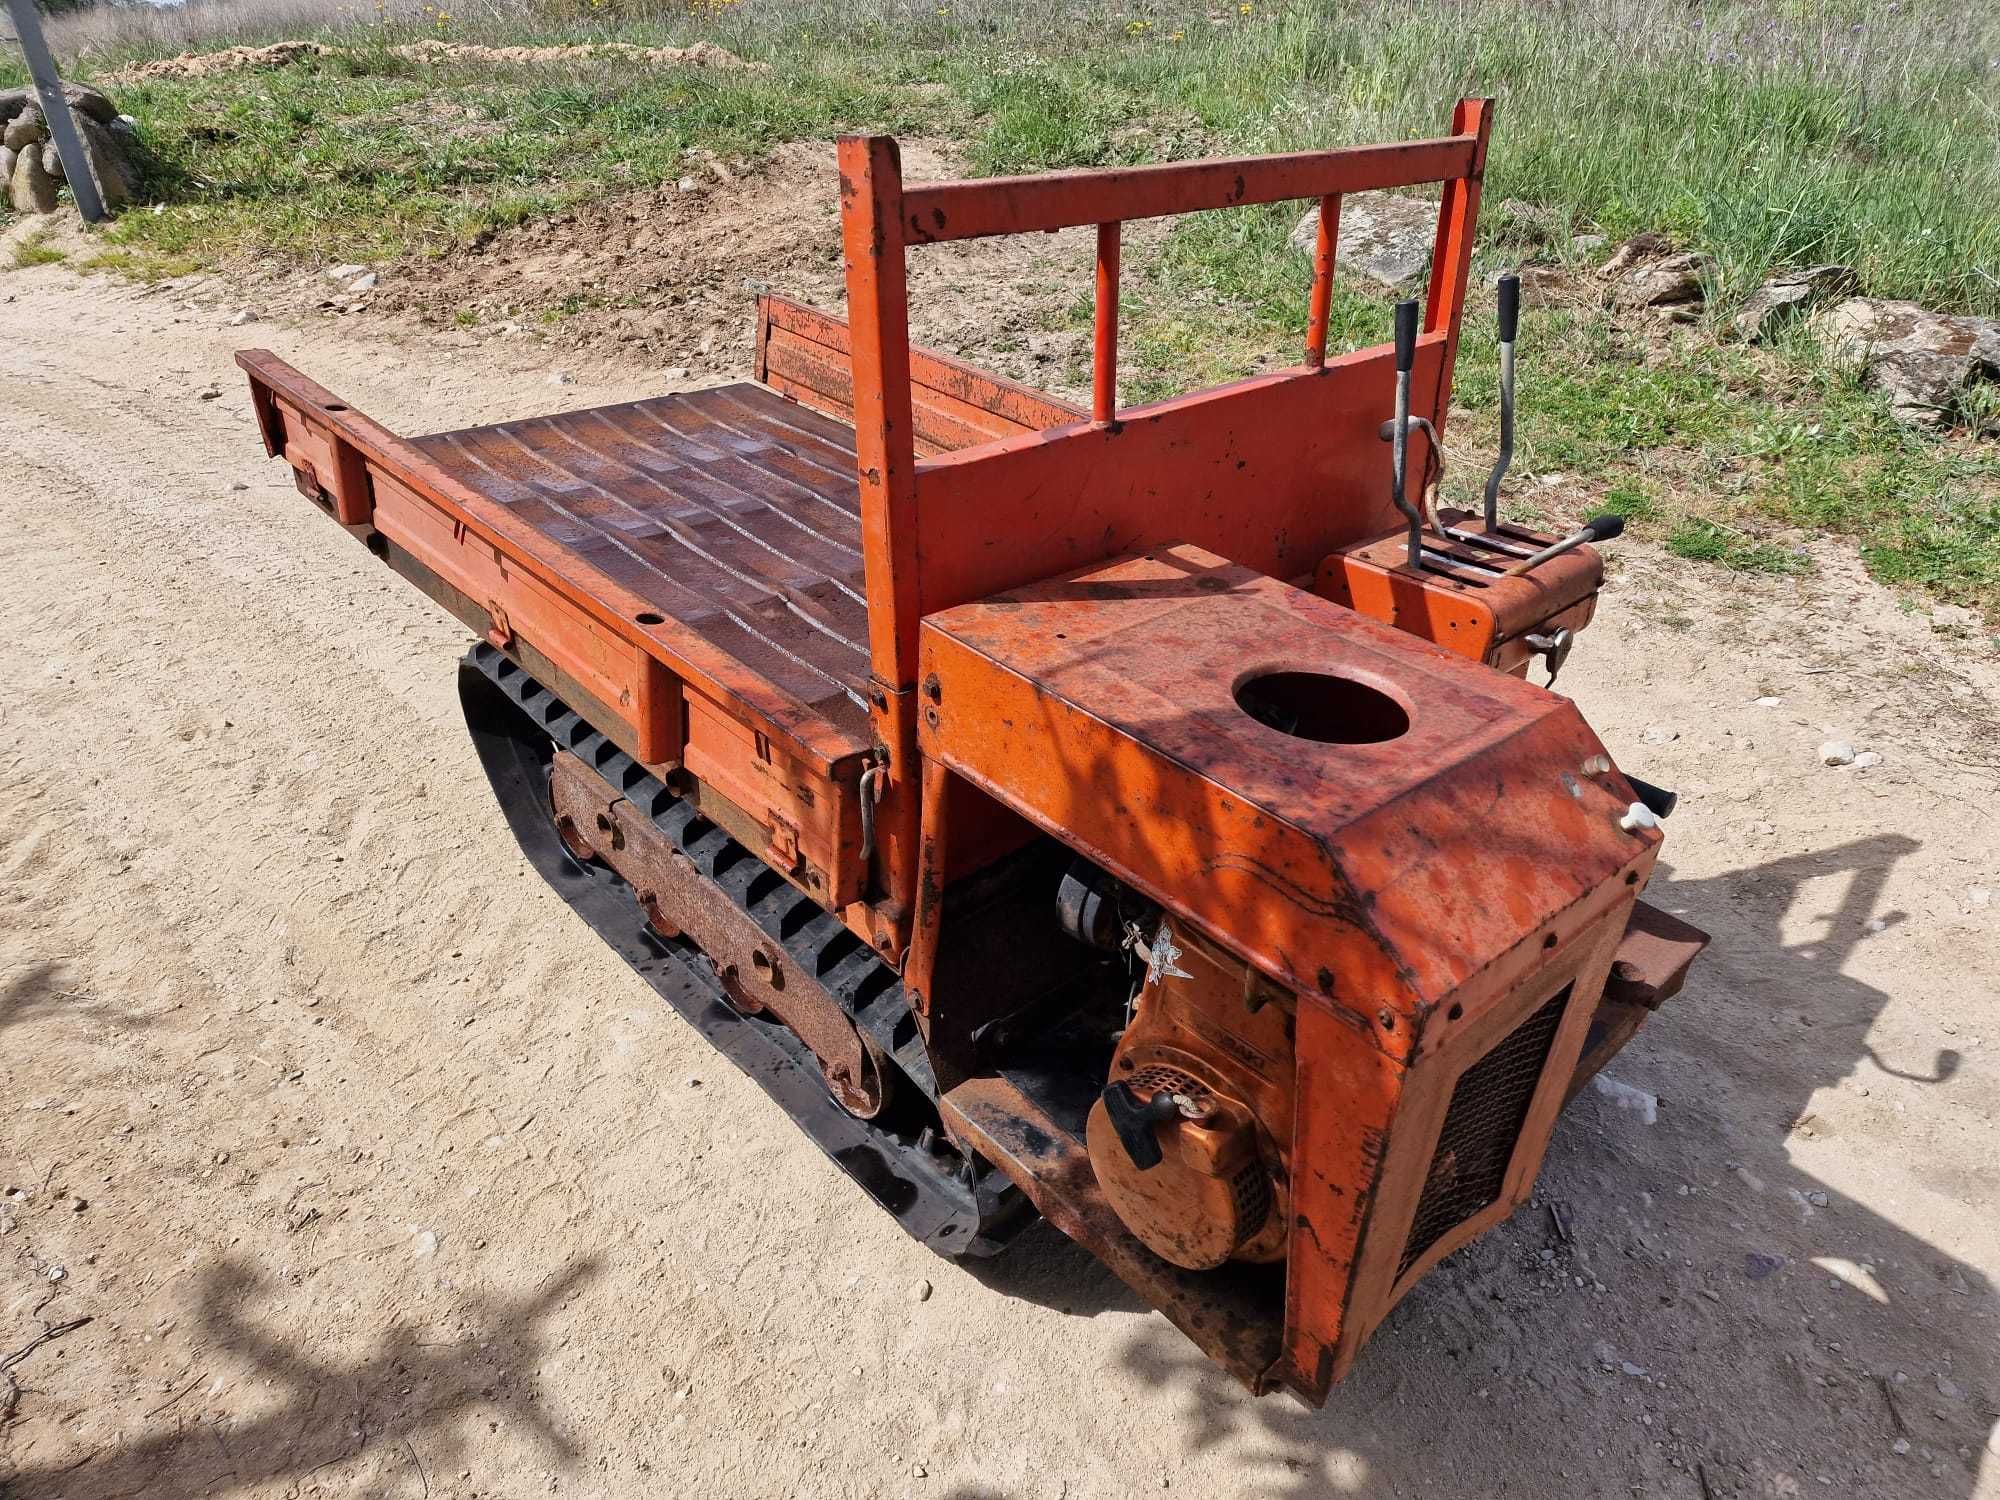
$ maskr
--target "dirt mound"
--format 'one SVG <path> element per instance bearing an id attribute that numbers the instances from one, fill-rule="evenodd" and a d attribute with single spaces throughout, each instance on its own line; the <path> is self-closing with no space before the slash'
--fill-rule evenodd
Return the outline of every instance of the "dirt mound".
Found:
<path id="1" fill-rule="evenodd" d="M 749 372 L 753 294 L 767 287 L 835 311 L 845 305 L 834 148 L 828 143 L 794 143 L 751 168 L 734 166 L 711 156 L 694 157 L 680 182 L 579 207 L 562 216 L 501 231 L 434 258 L 408 261 L 386 273 L 372 306 L 439 326 L 454 324 L 497 332 L 533 328 L 560 347 L 630 344 L 661 364 L 731 376 Z M 1093 233 L 1077 231 L 913 249 L 908 259 L 912 334 L 923 342 L 1065 395 L 1087 392 L 1087 334 L 1065 314 L 1090 283 Z M 963 167 L 948 147 L 919 141 L 902 143 L 905 173 L 912 180 L 957 176 Z M 1131 226 L 1126 259 L 1133 271 L 1157 244 L 1162 224 Z"/>
<path id="2" fill-rule="evenodd" d="M 499 47 L 428 40 L 388 48 L 391 55 L 411 60 L 438 63 L 520 64 L 611 59 L 663 66 L 688 66 L 764 70 L 767 64 L 746 62 L 723 48 L 702 41 L 686 48 L 639 46 L 625 43 Z M 293 39 L 263 46 L 239 46 L 206 53 L 190 53 L 129 66 L 103 75 L 101 82 L 118 85 L 151 80 L 200 77 L 248 69 L 267 69 L 288 66 L 302 60 L 354 53 L 355 49 Z"/>

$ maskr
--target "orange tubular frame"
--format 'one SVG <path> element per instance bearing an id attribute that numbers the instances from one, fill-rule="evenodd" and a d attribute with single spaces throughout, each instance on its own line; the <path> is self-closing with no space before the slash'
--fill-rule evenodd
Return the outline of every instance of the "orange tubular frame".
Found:
<path id="1" fill-rule="evenodd" d="M 922 774 L 916 744 L 917 629 L 923 615 L 1157 541 L 1188 540 L 1277 577 L 1306 576 L 1331 548 L 1395 526 L 1386 498 L 1387 455 L 1373 433 L 1390 381 L 1387 346 L 1328 360 L 1326 347 L 1340 198 L 1350 193 L 1442 183 L 1443 196 L 1416 373 L 1414 410 L 1444 427 L 1492 112 L 1490 99 L 1459 101 L 1448 136 L 1408 143 L 1152 166 L 904 186 L 897 144 L 888 137 L 844 136 L 838 152 L 871 666 L 871 709 L 886 779 L 877 817 L 877 874 L 887 899 L 876 907 L 874 941 L 884 953 L 903 954 L 915 920 Z M 1087 226 L 1097 229 L 1093 397 L 1090 420 L 919 460 L 914 431 L 906 258 L 908 246 Z M 1116 401 L 1119 246 L 1123 223 L 1130 220 L 1296 199 L 1317 200 L 1321 211 L 1302 364 L 1289 369 L 1120 413 Z"/>

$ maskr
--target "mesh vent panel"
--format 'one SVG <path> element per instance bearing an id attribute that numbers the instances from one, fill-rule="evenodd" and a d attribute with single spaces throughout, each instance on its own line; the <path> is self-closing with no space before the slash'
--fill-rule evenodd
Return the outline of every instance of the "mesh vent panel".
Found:
<path id="1" fill-rule="evenodd" d="M 1446 1233 L 1496 1201 L 1570 994 L 1566 985 L 1461 1074 L 1451 1097 L 1397 1272 L 1398 1279 Z"/>

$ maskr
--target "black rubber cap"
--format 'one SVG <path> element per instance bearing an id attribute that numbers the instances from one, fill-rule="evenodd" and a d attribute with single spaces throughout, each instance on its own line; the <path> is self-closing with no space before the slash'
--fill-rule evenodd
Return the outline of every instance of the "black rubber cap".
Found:
<path id="1" fill-rule="evenodd" d="M 1627 774 L 1627 779 L 1637 799 L 1659 818 L 1664 819 L 1670 816 L 1677 806 L 1678 794 Z"/>
<path id="2" fill-rule="evenodd" d="M 1498 284 L 1498 306 L 1499 340 L 1504 343 L 1514 342 L 1517 336 L 1520 305 L 1520 282 L 1518 274 L 1509 272 L 1501 277 Z"/>
<path id="3" fill-rule="evenodd" d="M 1413 366 L 1418 324 L 1418 302 L 1414 299 L 1407 299 L 1395 304 L 1395 349 L 1396 369 L 1399 374 L 1409 372 Z"/>
<path id="4" fill-rule="evenodd" d="M 1606 514 L 1591 518 L 1586 522 L 1583 528 L 1591 541 L 1608 541 L 1622 534 L 1625 526 L 1625 517 L 1614 514 Z"/>

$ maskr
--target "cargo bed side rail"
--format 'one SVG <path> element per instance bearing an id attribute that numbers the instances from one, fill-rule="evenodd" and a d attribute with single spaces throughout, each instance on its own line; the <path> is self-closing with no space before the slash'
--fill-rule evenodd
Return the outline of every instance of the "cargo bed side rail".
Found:
<path id="1" fill-rule="evenodd" d="M 1086 410 L 952 357 L 912 345 L 910 355 L 915 450 L 923 456 L 977 446 L 1001 438 L 1040 431 L 1088 419 Z M 786 297 L 766 292 L 757 298 L 755 378 L 804 405 L 851 424 L 855 401 L 851 337 L 846 320 Z"/>

